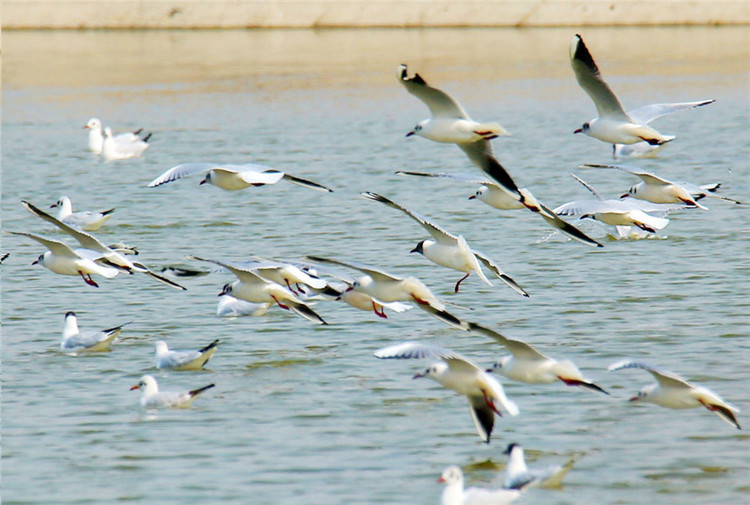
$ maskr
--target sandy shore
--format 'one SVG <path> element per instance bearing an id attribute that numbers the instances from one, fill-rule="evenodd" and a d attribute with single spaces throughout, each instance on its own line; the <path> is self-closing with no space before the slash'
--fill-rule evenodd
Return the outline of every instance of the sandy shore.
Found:
<path id="1" fill-rule="evenodd" d="M 279 28 L 344 27 L 419 27 L 496 26 L 516 27 L 531 26 L 697 25 L 750 24 L 750 2 L 743 0 L 715 1 L 704 0 L 682 1 L 678 0 L 556 1 L 516 1 L 502 0 L 492 1 L 418 0 L 396 1 L 389 0 L 347 1 L 307 0 L 283 1 L 212 1 L 120 0 L 98 1 L 62 0 L 5 0 L 2 13 L 4 29 L 158 28 Z"/>

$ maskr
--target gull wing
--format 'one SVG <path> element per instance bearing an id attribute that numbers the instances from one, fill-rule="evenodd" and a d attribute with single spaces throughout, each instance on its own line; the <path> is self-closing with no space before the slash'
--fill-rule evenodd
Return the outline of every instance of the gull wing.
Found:
<path id="1" fill-rule="evenodd" d="M 599 117 L 605 117 L 616 118 L 630 121 L 621 104 L 614 93 L 603 79 L 596 64 L 581 37 L 578 33 L 571 42 L 570 53 L 571 65 L 577 80 L 580 85 L 593 101 L 596 107 Z"/>
<path id="2" fill-rule="evenodd" d="M 415 341 L 408 341 L 382 348 L 374 352 L 374 356 L 380 359 L 440 359 L 445 360 L 451 358 L 460 358 L 460 355 L 451 350 L 436 345 L 423 343 Z"/>
<path id="3" fill-rule="evenodd" d="M 484 179 L 480 179 L 471 174 L 464 174 L 436 173 L 432 173 L 412 171 L 400 171 L 395 172 L 396 175 L 405 176 L 423 177 L 444 178 L 449 178 L 469 183 L 477 184 L 498 186 L 497 183 Z"/>
<path id="4" fill-rule="evenodd" d="M 473 397 L 468 397 L 470 411 L 478 433 L 479 435 L 485 443 L 489 443 L 491 434 L 494 426 L 495 417 L 495 412 L 487 405 L 486 400 L 482 397 L 477 396 Z"/>
<path id="5" fill-rule="evenodd" d="M 570 173 L 571 177 L 572 177 L 578 182 L 584 186 L 590 192 L 591 192 L 594 197 L 598 200 L 603 200 L 603 199 L 595 188 L 576 175 L 572 173 Z"/>
<path id="6" fill-rule="evenodd" d="M 548 360 L 550 358 L 536 349 L 531 345 L 523 341 L 508 338 L 495 331 L 475 323 L 470 323 L 470 331 L 478 332 L 493 339 L 508 350 L 513 356 L 524 359 L 531 360 Z"/>
<path id="7" fill-rule="evenodd" d="M 238 177 L 248 184 L 256 185 L 271 184 L 275 184 L 281 180 L 284 176 L 284 173 L 280 171 L 271 169 L 262 171 L 258 171 L 247 169 L 245 169 L 238 171 L 232 167 L 228 168 L 222 166 L 211 169 L 215 172 L 222 172 L 228 174 L 237 174 Z M 240 169 L 245 167 L 236 167 Z"/>
<path id="8" fill-rule="evenodd" d="M 518 285 L 511 277 L 504 273 L 500 267 L 489 257 L 478 251 L 472 250 L 475 257 L 480 261 L 499 278 L 522 296 L 529 297 L 529 294 Z"/>
<path id="9" fill-rule="evenodd" d="M 584 164 L 577 167 L 584 169 L 614 169 L 623 171 L 629 173 L 638 177 L 648 184 L 659 185 L 670 185 L 674 184 L 673 182 L 658 176 L 650 172 L 633 167 L 622 165 L 592 164 Z"/>
<path id="10" fill-rule="evenodd" d="M 53 224 L 66 233 L 70 235 L 78 241 L 82 247 L 101 252 L 114 252 L 93 236 L 83 231 L 71 227 L 47 213 L 39 209 L 27 201 L 22 200 L 21 203 L 29 212 Z"/>
<path id="11" fill-rule="evenodd" d="M 175 180 L 190 176 L 197 173 L 206 172 L 211 169 L 220 167 L 226 170 L 231 166 L 228 165 L 220 166 L 214 163 L 202 162 L 191 162 L 178 165 L 169 169 L 149 183 L 146 187 L 154 187 L 171 182 Z M 232 171 L 237 172 L 237 170 Z"/>
<path id="12" fill-rule="evenodd" d="M 188 290 L 185 287 L 165 277 L 154 272 L 147 267 L 143 264 L 139 262 L 134 262 L 133 265 L 141 272 L 166 285 L 183 291 Z"/>
<path id="13" fill-rule="evenodd" d="M 508 172 L 499 162 L 495 157 L 492 146 L 488 140 L 482 140 L 478 142 L 457 144 L 469 158 L 472 163 L 493 179 L 504 188 L 510 192 L 518 195 L 522 202 L 523 198 L 520 193 L 518 187 Z"/>
<path id="14" fill-rule="evenodd" d="M 316 263 L 331 264 L 343 266 L 357 270 L 358 270 L 368 275 L 377 281 L 400 281 L 402 278 L 391 275 L 381 270 L 358 263 L 348 263 L 337 260 L 315 256 L 304 256 L 305 259 Z"/>
<path id="15" fill-rule="evenodd" d="M 270 282 L 262 277 L 252 270 L 235 266 L 227 263 L 216 260 L 203 258 L 195 256 L 188 256 L 188 259 L 191 259 L 199 261 L 212 263 L 227 269 L 237 277 L 240 281 L 250 283 L 261 283 L 265 284 Z"/>
<path id="16" fill-rule="evenodd" d="M 538 213 L 547 223 L 556 228 L 569 237 L 580 242 L 597 247 L 603 247 L 603 245 L 590 237 L 576 227 L 558 217 L 556 210 L 553 211 L 540 202 L 538 202 L 540 210 Z"/>
<path id="17" fill-rule="evenodd" d="M 54 254 L 59 256 L 78 259 L 83 257 L 75 252 L 74 250 L 64 243 L 56 240 L 50 239 L 37 235 L 29 233 L 21 232 L 6 231 L 5 233 L 15 235 L 28 237 L 42 244 Z"/>
<path id="18" fill-rule="evenodd" d="M 644 125 L 654 120 L 678 111 L 703 106 L 715 102 L 714 98 L 709 100 L 679 103 L 673 103 L 653 104 L 640 107 L 627 112 L 627 114 L 633 121 Z"/>
<path id="19" fill-rule="evenodd" d="M 410 94 L 414 95 L 428 107 L 433 117 L 447 117 L 463 119 L 469 119 L 468 115 L 458 103 L 446 93 L 441 90 L 432 87 L 427 84 L 419 74 L 415 74 L 409 78 L 406 64 L 401 64 L 398 69 L 398 78 Z"/>
<path id="20" fill-rule="evenodd" d="M 333 189 L 323 185 L 301 178 L 284 173 L 283 178 L 289 182 L 300 186 L 324 192 L 333 192 Z"/>
<path id="21" fill-rule="evenodd" d="M 400 210 L 417 222 L 430 233 L 430 234 L 439 244 L 455 246 L 457 242 L 457 237 L 441 228 L 418 214 L 396 203 L 385 197 L 375 193 L 369 192 L 364 192 L 359 194 L 365 198 L 373 201 L 380 202 L 390 207 Z"/>
<path id="22" fill-rule="evenodd" d="M 628 360 L 625 360 L 611 364 L 608 368 L 609 371 L 614 371 L 627 368 L 637 368 L 645 370 L 652 374 L 659 384 L 663 387 L 667 387 L 689 389 L 693 387 L 692 385 L 674 373 L 659 370 L 646 363 Z"/>

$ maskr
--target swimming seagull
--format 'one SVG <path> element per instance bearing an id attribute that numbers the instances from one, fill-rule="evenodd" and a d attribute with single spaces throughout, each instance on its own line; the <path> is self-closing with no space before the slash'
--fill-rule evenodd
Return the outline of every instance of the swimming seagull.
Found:
<path id="1" fill-rule="evenodd" d="M 101 121 L 97 118 L 91 118 L 83 128 L 89 130 L 88 137 L 88 149 L 96 154 L 101 154 L 102 152 L 104 138 L 103 131 L 103 127 Z M 141 128 L 132 132 L 126 132 L 117 134 L 113 137 L 115 142 L 127 144 L 135 142 L 140 139 L 140 135 L 143 129 Z"/>
<path id="2" fill-rule="evenodd" d="M 115 340 L 120 334 L 123 326 L 131 323 L 127 322 L 115 327 L 97 331 L 80 332 L 77 322 L 77 318 L 74 312 L 70 311 L 65 314 L 65 320 L 60 347 L 61 351 L 70 353 L 87 352 L 95 352 L 108 351 Z"/>
<path id="3" fill-rule="evenodd" d="M 145 375 L 140 378 L 139 382 L 130 388 L 130 390 L 140 389 L 142 392 L 140 400 L 141 406 L 145 408 L 170 407 L 173 408 L 188 408 L 199 394 L 211 388 L 215 387 L 215 384 L 209 384 L 197 389 L 185 392 L 160 392 L 158 386 L 156 379 L 151 375 Z"/>
<path id="4" fill-rule="evenodd" d="M 379 349 L 374 353 L 375 357 L 382 359 L 415 359 L 436 358 L 442 361 L 431 364 L 424 372 L 415 374 L 413 378 L 428 378 L 447 388 L 466 396 L 469 402 L 470 409 L 478 434 L 485 443 L 489 443 L 494 423 L 494 414 L 502 415 L 499 405 L 511 416 L 517 416 L 519 412 L 517 405 L 506 396 L 502 386 L 497 380 L 466 358 L 455 352 L 438 346 L 414 342 L 406 342 Z"/>
<path id="5" fill-rule="evenodd" d="M 142 138 L 138 137 L 134 140 L 130 141 L 122 141 L 115 138 L 112 133 L 111 129 L 108 127 L 104 129 L 104 136 L 101 155 L 108 161 L 127 159 L 138 157 L 151 145 L 148 142 L 153 134 L 150 133 Z"/>
<path id="6" fill-rule="evenodd" d="M 510 192 L 517 194 L 522 202 L 525 197 L 519 193 L 518 188 L 510 175 L 494 156 L 490 140 L 501 135 L 509 135 L 505 129 L 496 122 L 480 123 L 471 120 L 460 104 L 443 91 L 429 86 L 419 74 L 408 77 L 407 65 L 401 64 L 398 70 L 398 78 L 407 91 L 423 102 L 431 111 L 431 118 L 419 122 L 406 136 L 417 135 L 441 143 L 454 143 L 465 152 L 473 164 L 491 177 Z"/>
<path id="7" fill-rule="evenodd" d="M 573 466 L 575 459 L 571 458 L 563 465 L 558 465 L 545 468 L 541 468 L 529 469 L 525 461 L 524 451 L 521 445 L 512 442 L 503 453 L 508 455 L 508 462 L 505 473 L 504 482 L 504 488 L 511 489 L 524 489 L 530 486 L 538 486 L 548 488 L 557 488 L 561 486 L 562 481 Z"/>
<path id="8" fill-rule="evenodd" d="M 48 251 L 39 256 L 31 265 L 40 264 L 56 274 L 79 276 L 90 286 L 99 287 L 97 283 L 92 279 L 91 275 L 100 275 L 106 278 L 113 278 L 119 273 L 118 269 L 97 263 L 103 257 L 93 251 L 83 249 L 73 250 L 66 243 L 29 233 L 8 231 L 6 233 L 28 237 L 47 247 Z"/>
<path id="9" fill-rule="evenodd" d="M 581 372 L 573 362 L 567 360 L 559 361 L 540 352 L 530 344 L 524 341 L 507 338 L 495 331 L 475 323 L 469 323 L 470 331 L 478 332 L 493 339 L 508 350 L 512 354 L 501 358 L 486 372 L 496 372 L 512 380 L 529 383 L 551 383 L 560 381 L 569 386 L 579 386 L 606 394 L 610 394 L 599 386 L 583 376 Z"/>
<path id="10" fill-rule="evenodd" d="M 479 265 L 480 261 L 499 278 L 520 295 L 528 297 L 528 293 L 524 290 L 491 259 L 478 251 L 471 249 L 462 235 L 456 236 L 448 232 L 416 213 L 380 195 L 370 192 L 360 193 L 364 198 L 378 202 L 401 211 L 414 220 L 427 230 L 433 238 L 419 242 L 411 252 L 419 252 L 435 264 L 466 273 L 455 285 L 455 292 L 459 291 L 460 284 L 474 272 L 487 284 L 492 286 Z"/>
<path id="11" fill-rule="evenodd" d="M 182 371 L 187 370 L 198 370 L 205 367 L 209 360 L 216 351 L 219 343 L 218 338 L 204 347 L 197 350 L 182 351 L 170 350 L 166 342 L 158 340 L 155 344 L 155 365 L 157 369 L 170 369 Z"/>
<path id="12" fill-rule="evenodd" d="M 88 211 L 80 212 L 73 212 L 73 208 L 72 201 L 66 196 L 61 196 L 56 203 L 50 206 L 50 208 L 59 208 L 57 216 L 58 220 L 70 226 L 87 231 L 96 231 L 109 219 L 115 210 L 114 208 L 97 212 Z"/>
<path id="13" fill-rule="evenodd" d="M 697 200 L 707 197 L 711 197 L 739 204 L 741 203 L 733 199 L 713 194 L 718 188 L 718 184 L 699 186 L 691 183 L 673 182 L 650 172 L 633 167 L 622 165 L 592 164 L 582 164 L 578 168 L 589 169 L 614 169 L 623 171 L 641 178 L 643 181 L 631 187 L 621 198 L 625 198 L 630 196 L 655 203 L 683 203 L 688 206 L 696 207 L 707 210 L 704 206 L 700 205 Z"/>
<path id="14" fill-rule="evenodd" d="M 657 104 L 645 106 L 626 113 L 618 99 L 603 79 L 596 64 L 581 37 L 577 33 L 572 42 L 570 48 L 571 65 L 579 84 L 593 101 L 600 116 L 584 124 L 573 133 L 582 133 L 611 144 L 633 144 L 644 141 L 651 145 L 662 145 L 674 139 L 674 136 L 666 136 L 649 127 L 647 123 L 657 118 L 683 108 L 705 105 L 715 101 L 711 100 L 681 104 Z"/>
<path id="15" fill-rule="evenodd" d="M 423 177 L 447 178 L 481 185 L 474 195 L 470 196 L 469 199 L 477 199 L 497 209 L 506 210 L 521 209 L 526 208 L 538 215 L 548 223 L 569 237 L 582 243 L 597 247 L 604 247 L 600 243 L 591 238 L 574 226 L 558 217 L 553 211 L 535 198 L 527 188 L 520 188 L 517 193 L 509 191 L 503 186 L 494 182 L 460 174 L 434 173 L 407 171 L 397 171 L 396 175 Z M 520 198 L 519 193 L 525 196 Z"/>
<path id="16" fill-rule="evenodd" d="M 39 209 L 27 201 L 22 200 L 22 205 L 31 213 L 53 224 L 77 240 L 83 249 L 76 250 L 79 254 L 84 250 L 91 250 L 90 254 L 95 256 L 95 261 L 127 272 L 131 274 L 135 272 L 143 273 L 162 283 L 179 290 L 186 290 L 186 288 L 152 271 L 142 263 L 138 262 L 133 262 L 125 257 L 128 253 L 113 249 L 105 245 L 92 235 L 80 230 L 71 227 L 52 216 Z"/>
<path id="17" fill-rule="evenodd" d="M 715 413 L 725 421 L 738 429 L 742 429 L 735 416 L 739 409 L 728 403 L 715 393 L 707 388 L 692 384 L 671 372 L 660 370 L 645 363 L 629 360 L 625 360 L 609 365 L 608 370 L 613 371 L 628 368 L 639 368 L 647 371 L 657 380 L 657 384 L 646 385 L 630 401 L 642 401 L 673 409 L 683 409 L 694 408 L 702 406 Z"/>
<path id="18" fill-rule="evenodd" d="M 242 190 L 251 186 L 259 186 L 276 184 L 282 179 L 301 186 L 325 192 L 333 192 L 330 188 L 308 180 L 300 178 L 264 165 L 250 163 L 241 165 L 200 162 L 192 162 L 178 165 L 169 169 L 149 183 L 147 187 L 154 187 L 199 173 L 206 175 L 198 185 L 208 183 L 228 191 Z"/>
<path id="19" fill-rule="evenodd" d="M 438 482 L 446 484 L 441 497 L 441 505 L 506 505 L 514 501 L 521 495 L 520 491 L 513 489 L 501 489 L 495 490 L 472 487 L 464 488 L 464 479 L 462 471 L 459 466 L 451 465 L 444 470 Z"/>
<path id="20" fill-rule="evenodd" d="M 468 325 L 445 310 L 445 305 L 418 279 L 412 276 L 404 278 L 398 277 L 378 269 L 356 263 L 348 263 L 337 260 L 315 256 L 306 256 L 305 259 L 316 263 L 339 265 L 358 270 L 365 274 L 355 281 L 350 289 L 368 295 L 381 304 L 385 302 L 408 301 L 416 301 L 418 307 L 444 322 L 459 329 L 468 330 Z M 377 306 L 373 306 L 373 310 L 378 314 Z"/>
<path id="21" fill-rule="evenodd" d="M 263 277 L 252 269 L 246 268 L 216 260 L 203 258 L 189 255 L 189 259 L 216 264 L 225 268 L 237 277 L 237 280 L 224 286 L 219 296 L 228 294 L 245 301 L 256 303 L 275 303 L 284 310 L 290 310 L 310 321 L 320 324 L 327 324 L 323 319 L 286 287 Z"/>

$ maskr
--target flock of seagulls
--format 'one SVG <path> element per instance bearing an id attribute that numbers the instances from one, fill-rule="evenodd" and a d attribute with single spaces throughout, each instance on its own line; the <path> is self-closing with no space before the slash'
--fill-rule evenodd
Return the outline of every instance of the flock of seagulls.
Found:
<path id="1" fill-rule="evenodd" d="M 313 323 L 326 326 L 327 321 L 310 306 L 317 300 L 337 300 L 383 319 L 416 307 L 460 331 L 490 338 L 508 352 L 485 369 L 475 360 L 435 344 L 411 341 L 397 343 L 374 351 L 375 358 L 432 360 L 414 378 L 425 378 L 466 397 L 477 434 L 483 442 L 490 443 L 497 416 L 522 414 L 516 403 L 507 396 L 498 377 L 533 384 L 561 384 L 611 396 L 604 388 L 585 376 L 571 360 L 548 357 L 529 343 L 503 336 L 498 331 L 456 316 L 452 310 L 465 308 L 439 299 L 423 281 L 413 276 L 399 277 L 378 266 L 360 264 L 354 260 L 308 255 L 293 261 L 258 258 L 240 261 L 192 256 L 187 259 L 210 265 L 210 270 L 174 267 L 165 271 L 177 277 L 231 274 L 235 279 L 215 289 L 220 298 L 216 314 L 223 317 L 254 316 L 278 309 L 290 311 Z M 479 187 L 468 197 L 502 210 L 528 209 L 566 237 L 596 248 L 604 246 L 565 218 L 589 218 L 616 228 L 619 236 L 629 236 L 632 228 L 651 235 L 668 225 L 667 213 L 687 209 L 708 210 L 700 201 L 710 197 L 737 204 L 736 200 L 715 194 L 719 184 L 698 185 L 670 181 L 651 172 L 623 165 L 581 165 L 581 169 L 619 171 L 641 179 L 618 199 L 604 199 L 582 179 L 574 175 L 593 195 L 592 199 L 565 203 L 551 210 L 525 187 L 520 187 L 495 156 L 491 140 L 509 134 L 498 122 L 475 122 L 454 98 L 427 83 L 419 74 L 409 75 L 406 64 L 397 70 L 398 81 L 428 108 L 432 116 L 417 123 L 406 135 L 422 137 L 435 142 L 456 144 L 483 176 L 402 171 L 396 173 L 406 177 L 445 178 Z M 99 287 L 92 275 L 111 280 L 121 274 L 141 274 L 179 291 L 187 288 L 131 257 L 139 251 L 123 244 L 106 245 L 90 233 L 99 230 L 113 214 L 114 208 L 98 212 L 74 212 L 71 199 L 63 195 L 55 204 L 56 218 L 28 201 L 20 202 L 29 213 L 51 224 L 79 245 L 27 232 L 6 232 L 38 242 L 47 249 L 34 262 L 57 274 L 80 277 L 88 286 Z M 672 112 L 711 104 L 713 100 L 645 106 L 626 112 L 605 81 L 582 38 L 576 34 L 570 48 L 570 61 L 577 81 L 594 103 L 598 116 L 574 131 L 613 145 L 615 157 L 653 156 L 676 137 L 660 133 L 649 125 L 653 120 Z M 409 251 L 462 275 L 452 287 L 455 294 L 471 274 L 490 287 L 497 278 L 523 298 L 531 295 L 490 257 L 470 247 L 463 235 L 451 233 L 423 216 L 379 194 L 367 191 L 361 197 L 400 211 L 421 226 L 430 235 Z M 531 486 L 559 486 L 573 465 L 573 458 L 563 465 L 533 471 L 526 466 L 522 447 L 515 443 L 507 446 L 508 463 L 502 489 L 465 488 L 462 468 L 448 466 L 438 480 L 445 484 L 442 505 L 511 503 Z M 608 370 L 639 368 L 651 374 L 657 383 L 645 387 L 631 399 L 673 409 L 706 408 L 739 430 L 738 409 L 710 390 L 640 361 L 627 359 L 610 365 Z M 147 184 L 152 188 L 195 175 L 201 175 L 200 185 L 209 184 L 230 192 L 284 181 L 325 193 L 334 191 L 327 186 L 258 164 L 189 163 L 174 166 Z M 88 149 L 110 161 L 140 156 L 149 146 L 151 134 L 143 135 L 141 130 L 115 135 L 95 117 L 88 122 Z M 60 351 L 69 354 L 109 351 L 127 323 L 99 331 L 81 333 L 74 312 L 66 313 Z M 217 351 L 220 342 L 216 339 L 198 350 L 171 350 L 165 341 L 155 342 L 155 369 L 202 370 Z M 214 383 L 185 392 L 161 392 L 154 376 L 146 374 L 131 389 L 141 389 L 140 405 L 147 409 L 163 407 L 186 408 Z M 355 271 L 356 278 L 344 272 Z"/>

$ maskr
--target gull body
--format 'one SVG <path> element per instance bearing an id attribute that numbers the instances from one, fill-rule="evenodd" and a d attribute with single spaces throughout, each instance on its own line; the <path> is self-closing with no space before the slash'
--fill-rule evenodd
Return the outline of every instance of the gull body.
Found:
<path id="1" fill-rule="evenodd" d="M 238 299 L 230 295 L 221 295 L 217 304 L 216 315 L 220 317 L 260 316 L 265 315 L 272 303 L 254 303 Z"/>
<path id="2" fill-rule="evenodd" d="M 552 383 L 560 381 L 570 386 L 580 386 L 592 390 L 608 394 L 605 390 L 585 377 L 573 362 L 566 360 L 559 361 L 540 352 L 530 344 L 524 341 L 508 338 L 493 330 L 474 323 L 470 323 L 470 331 L 480 333 L 493 339 L 512 353 L 497 360 L 487 372 L 496 372 L 512 380 L 529 383 Z"/>
<path id="3" fill-rule="evenodd" d="M 462 470 L 458 466 L 452 465 L 445 469 L 437 482 L 446 484 L 441 497 L 441 505 L 506 505 L 514 501 L 521 495 L 520 491 L 512 489 L 500 489 L 496 490 L 472 487 L 465 488 Z"/>
<path id="4" fill-rule="evenodd" d="M 190 370 L 198 370 L 204 368 L 214 353 L 216 352 L 219 341 L 218 339 L 200 349 L 196 350 L 182 351 L 170 350 L 166 342 L 158 340 L 155 344 L 155 365 L 157 369 Z"/>
<path id="5" fill-rule="evenodd" d="M 547 488 L 560 487 L 563 479 L 573 466 L 574 460 L 572 457 L 565 465 L 552 466 L 547 468 L 529 469 L 525 461 L 524 449 L 519 444 L 511 443 L 504 452 L 508 457 L 508 462 L 505 473 L 504 480 L 504 488 L 513 489 L 524 489 L 530 486 L 538 486 Z"/>
<path id="6" fill-rule="evenodd" d="M 179 290 L 187 290 L 184 287 L 152 271 L 142 263 L 132 261 L 125 256 L 132 253 L 133 248 L 125 250 L 116 250 L 105 245 L 92 235 L 84 231 L 75 229 L 43 211 L 26 201 L 21 200 L 22 205 L 31 213 L 40 218 L 53 224 L 77 240 L 83 248 L 77 251 L 87 250 L 95 257 L 95 261 L 109 267 L 113 267 L 131 273 L 137 272 L 145 274 L 157 281 Z"/>
<path id="7" fill-rule="evenodd" d="M 104 136 L 101 153 L 105 160 L 109 161 L 127 159 L 138 157 L 151 145 L 147 142 L 151 138 L 151 133 L 142 138 L 138 137 L 134 140 L 130 141 L 122 141 L 115 138 L 112 133 L 111 129 L 108 127 L 104 129 Z"/>
<path id="8" fill-rule="evenodd" d="M 664 228 L 670 222 L 667 218 L 659 216 L 665 216 L 669 210 L 674 210 L 674 207 L 664 206 L 659 208 L 657 204 L 652 204 L 648 202 L 637 202 L 629 200 L 580 200 L 566 203 L 554 209 L 556 215 L 576 217 L 580 219 L 589 218 L 611 226 L 635 226 L 645 231 L 653 233 Z"/>
<path id="9" fill-rule="evenodd" d="M 684 409 L 704 407 L 713 412 L 725 421 L 736 428 L 742 429 L 735 415 L 739 410 L 712 391 L 702 386 L 695 385 L 670 372 L 661 370 L 644 363 L 630 360 L 625 360 L 611 364 L 608 369 L 612 371 L 628 368 L 639 368 L 648 372 L 657 380 L 657 384 L 651 384 L 644 387 L 630 401 L 641 401 L 672 409 Z"/>
<path id="10" fill-rule="evenodd" d="M 224 267 L 237 277 L 237 280 L 224 286 L 219 296 L 230 295 L 239 299 L 254 303 L 276 304 L 283 309 L 290 310 L 303 317 L 318 324 L 327 324 L 322 318 L 287 288 L 275 282 L 266 279 L 253 270 L 224 262 L 192 256 L 191 258 L 199 261 L 208 262 Z"/>
<path id="11" fill-rule="evenodd" d="M 419 242 L 411 252 L 418 252 L 434 263 L 467 274 L 455 284 L 455 292 L 459 291 L 460 284 L 473 272 L 488 285 L 492 285 L 485 275 L 479 263 L 480 261 L 499 278 L 515 291 L 524 296 L 530 296 L 491 259 L 482 253 L 471 249 L 463 237 L 454 235 L 448 232 L 414 212 L 380 195 L 370 192 L 360 193 L 365 198 L 381 203 L 401 211 L 414 220 L 427 230 L 433 238 Z"/>
<path id="12" fill-rule="evenodd" d="M 575 35 L 570 47 L 570 56 L 571 64 L 578 83 L 590 97 L 596 106 L 598 117 L 582 125 L 575 133 L 582 133 L 611 144 L 634 144 L 644 141 L 653 146 L 663 145 L 676 137 L 664 135 L 647 125 L 651 120 L 682 108 L 699 106 L 714 102 L 709 100 L 687 104 L 656 104 L 643 107 L 626 113 L 618 99 L 603 79 L 598 68 L 580 35 Z"/>
<path id="13" fill-rule="evenodd" d="M 441 361 L 432 364 L 422 372 L 414 375 L 414 378 L 428 378 L 443 386 L 467 397 L 474 422 L 478 433 L 484 442 L 489 443 L 494 423 L 494 414 L 502 415 L 500 407 L 513 416 L 518 415 L 519 411 L 515 403 L 507 398 L 501 384 L 493 377 L 466 358 L 448 349 L 417 342 L 405 342 L 380 349 L 373 354 L 380 359 L 410 359 L 439 358 Z"/>
<path id="14" fill-rule="evenodd" d="M 540 216 L 546 222 L 570 238 L 591 246 L 602 247 L 600 243 L 591 238 L 574 226 L 558 217 L 554 212 L 541 202 L 537 200 L 527 188 L 520 188 L 516 191 L 510 191 L 503 185 L 493 182 L 459 174 L 434 173 L 399 171 L 395 174 L 407 176 L 447 178 L 475 184 L 480 184 L 480 188 L 469 199 L 477 199 L 488 205 L 501 210 L 512 210 L 525 208 Z"/>
<path id="15" fill-rule="evenodd" d="M 308 180 L 300 178 L 264 165 L 250 163 L 241 165 L 212 163 L 206 162 L 191 162 L 178 165 L 169 169 L 149 183 L 147 187 L 154 187 L 196 174 L 204 174 L 204 178 L 199 182 L 200 186 L 207 183 L 227 191 L 237 191 L 253 186 L 273 185 L 283 180 L 305 187 L 325 192 L 333 192 L 330 188 Z"/>
<path id="16" fill-rule="evenodd" d="M 178 408 L 188 408 L 199 394 L 215 386 L 214 384 L 209 384 L 197 389 L 185 392 L 160 392 L 156 379 L 151 375 L 143 375 L 139 382 L 130 388 L 132 390 L 141 389 L 141 394 L 140 403 L 143 408 L 157 408 L 161 407 Z"/>
<path id="17" fill-rule="evenodd" d="M 31 265 L 40 264 L 54 273 L 64 275 L 79 276 L 89 285 L 98 287 L 97 283 L 92 279 L 90 275 L 99 275 L 106 278 L 113 278 L 120 272 L 115 268 L 97 263 L 101 256 L 96 252 L 84 249 L 73 250 L 66 244 L 59 241 L 28 233 L 7 231 L 10 234 L 24 236 L 40 243 L 49 249 L 48 251 L 38 257 Z"/>
<path id="18" fill-rule="evenodd" d="M 87 231 L 96 231 L 110 218 L 115 209 L 114 208 L 98 212 L 89 211 L 79 212 L 73 212 L 73 208 L 72 201 L 66 196 L 61 196 L 58 201 L 50 207 L 58 209 L 57 219 L 62 222 L 70 226 Z"/>
<path id="19" fill-rule="evenodd" d="M 125 323 L 115 327 L 97 331 L 81 332 L 78 327 L 76 314 L 70 311 L 65 314 L 65 320 L 60 347 L 61 351 L 74 353 L 85 352 L 97 352 L 108 351 L 115 340 L 120 334 L 123 326 L 130 323 Z"/>
<path id="20" fill-rule="evenodd" d="M 88 135 L 88 149 L 96 154 L 102 154 L 104 138 L 103 127 L 101 121 L 97 118 L 91 118 L 84 127 L 84 128 L 89 130 Z M 135 142 L 140 139 L 139 135 L 143 129 L 139 129 L 133 132 L 126 132 L 114 135 L 114 141 L 117 142 L 126 144 Z"/>

